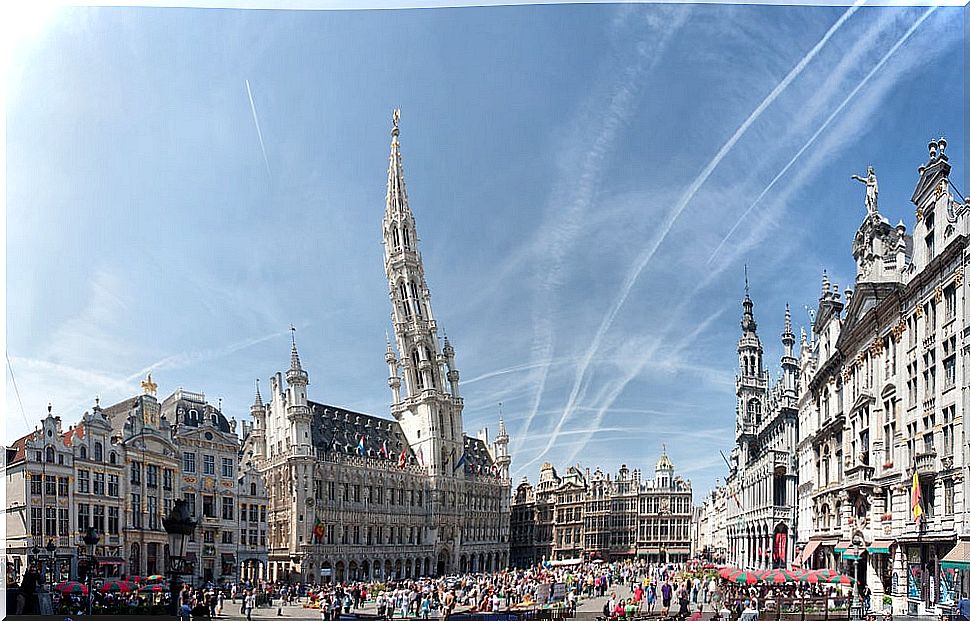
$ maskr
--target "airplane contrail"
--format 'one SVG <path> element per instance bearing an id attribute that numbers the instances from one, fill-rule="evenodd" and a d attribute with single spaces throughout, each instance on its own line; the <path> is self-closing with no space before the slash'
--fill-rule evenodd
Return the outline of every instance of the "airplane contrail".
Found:
<path id="1" fill-rule="evenodd" d="M 245 80 L 250 105 L 262 154 L 267 172 L 270 175 L 270 169 L 266 152 L 263 138 L 255 106 L 250 84 L 248 79 Z"/>
<path id="2" fill-rule="evenodd" d="M 934 5 L 915 22 L 857 85 L 823 123 L 809 139 L 764 189 L 736 222 L 709 257 L 708 264 L 712 263 L 727 241 L 736 231 L 742 222 L 801 156 L 815 141 L 834 119 L 875 74 L 928 17 L 939 7 Z"/>
<path id="3" fill-rule="evenodd" d="M 630 293 L 635 283 L 662 243 L 683 211 L 715 169 L 749 128 L 774 101 L 779 97 L 841 27 L 867 0 L 856 0 L 828 30 L 816 44 L 776 86 L 738 128 L 689 186 L 687 190 L 663 222 L 660 231 L 647 250 L 638 257 L 634 268 L 626 277 L 617 298 L 601 323 L 581 362 L 565 408 L 551 436 L 542 452 L 543 455 L 554 445 L 557 435 L 571 415 L 592 359 Z"/>

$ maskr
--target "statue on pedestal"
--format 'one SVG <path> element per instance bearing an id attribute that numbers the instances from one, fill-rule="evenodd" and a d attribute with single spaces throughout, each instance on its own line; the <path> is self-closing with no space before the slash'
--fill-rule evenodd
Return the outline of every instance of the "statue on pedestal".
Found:
<path id="1" fill-rule="evenodd" d="M 869 214 L 877 212 L 878 185 L 875 173 L 871 165 L 867 167 L 867 176 L 864 178 L 858 175 L 854 175 L 850 178 L 866 184 L 866 192 L 865 205 Z"/>

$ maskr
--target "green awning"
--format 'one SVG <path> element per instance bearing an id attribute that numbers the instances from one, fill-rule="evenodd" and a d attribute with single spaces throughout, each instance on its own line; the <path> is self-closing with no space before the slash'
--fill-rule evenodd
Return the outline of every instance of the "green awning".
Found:
<path id="1" fill-rule="evenodd" d="M 889 554 L 890 548 L 894 543 L 893 541 L 883 540 L 875 540 L 872 545 L 868 547 L 869 554 Z"/>
<path id="2" fill-rule="evenodd" d="M 941 560 L 940 564 L 942 568 L 951 569 L 970 570 L 970 540 L 962 540 L 957 543 Z"/>
<path id="3" fill-rule="evenodd" d="M 836 544 L 834 551 L 837 553 L 841 553 L 853 546 L 849 540 L 843 540 Z"/>
<path id="4" fill-rule="evenodd" d="M 845 560 L 858 560 L 859 556 L 854 549 L 850 549 L 842 552 L 842 558 Z M 864 548 L 859 550 L 864 552 Z"/>

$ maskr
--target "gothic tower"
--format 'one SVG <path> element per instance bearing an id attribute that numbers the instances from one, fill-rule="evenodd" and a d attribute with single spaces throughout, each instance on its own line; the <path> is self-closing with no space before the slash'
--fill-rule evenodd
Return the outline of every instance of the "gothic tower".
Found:
<path id="1" fill-rule="evenodd" d="M 288 386 L 285 397 L 286 409 L 286 417 L 290 425 L 290 446 L 307 449 L 311 446 L 312 440 L 310 435 L 311 413 L 306 394 L 306 390 L 308 383 L 308 374 L 302 367 L 295 341 L 295 329 L 291 328 L 293 332 L 291 355 L 291 366 L 286 372 L 286 381 Z"/>
<path id="2" fill-rule="evenodd" d="M 386 206 L 383 224 L 385 271 L 388 279 L 396 355 L 389 342 L 385 358 L 389 367 L 389 383 L 392 393 L 391 413 L 399 422 L 413 451 L 432 477 L 463 476 L 463 470 L 454 468 L 463 453 L 462 401 L 458 389 L 459 372 L 455 366 L 454 350 L 446 338 L 443 350 L 439 352 L 436 323 L 432 310 L 413 215 L 409 207 L 399 143 L 399 110 L 394 110 L 387 183 Z M 403 371 L 404 395 L 401 390 L 401 376 Z"/>
<path id="3" fill-rule="evenodd" d="M 742 333 L 738 343 L 739 367 L 740 372 L 736 383 L 737 405 L 737 415 L 736 438 L 744 453 L 741 457 L 742 464 L 748 460 L 748 442 L 754 438 L 764 412 L 768 379 L 768 375 L 763 363 L 763 347 L 757 332 L 757 325 L 753 313 L 753 303 L 750 297 L 746 278 L 741 325 Z"/>

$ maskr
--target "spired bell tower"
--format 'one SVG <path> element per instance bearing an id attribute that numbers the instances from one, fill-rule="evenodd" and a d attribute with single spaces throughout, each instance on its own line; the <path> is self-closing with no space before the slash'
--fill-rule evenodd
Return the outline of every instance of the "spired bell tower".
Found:
<path id="1" fill-rule="evenodd" d="M 463 403 L 458 390 L 459 374 L 454 362 L 454 349 L 446 339 L 443 351 L 439 350 L 436 324 L 430 302 L 430 293 L 425 279 L 422 258 L 418 250 L 415 223 L 408 202 L 399 142 L 399 109 L 393 113 L 385 211 L 383 223 L 384 264 L 389 287 L 396 354 L 389 341 L 385 357 L 389 370 L 388 382 L 392 393 L 391 412 L 400 425 L 420 464 L 424 465 L 432 477 L 463 477 L 463 469 L 455 470 L 455 464 L 462 457 L 464 446 L 462 416 Z"/>

